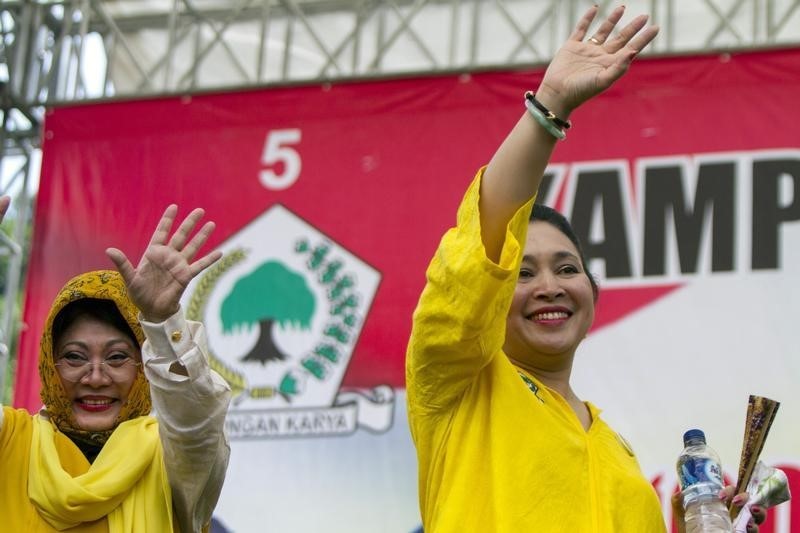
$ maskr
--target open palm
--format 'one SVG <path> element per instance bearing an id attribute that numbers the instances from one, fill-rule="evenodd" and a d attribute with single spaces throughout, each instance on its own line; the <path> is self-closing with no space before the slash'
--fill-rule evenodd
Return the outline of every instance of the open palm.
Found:
<path id="1" fill-rule="evenodd" d="M 216 226 L 213 222 L 206 222 L 193 237 L 189 238 L 205 213 L 201 208 L 194 209 L 182 222 L 170 239 L 170 233 L 177 214 L 177 205 L 170 205 L 165 211 L 138 265 L 134 267 L 122 251 L 111 247 L 105 251 L 125 281 L 132 301 L 140 310 L 145 321 L 162 322 L 179 310 L 181 296 L 192 279 L 222 256 L 221 252 L 214 251 L 194 261 L 195 256 Z"/>
<path id="2" fill-rule="evenodd" d="M 2 222 L 7 211 L 10 205 L 10 196 L 5 195 L 0 198 L 0 222 Z"/>
<path id="3" fill-rule="evenodd" d="M 609 87 L 626 72 L 636 54 L 651 42 L 658 32 L 658 26 L 651 26 L 644 29 L 648 19 L 646 15 L 637 16 L 614 36 L 610 36 L 624 13 L 624 7 L 621 6 L 612 11 L 590 39 L 584 41 L 590 25 L 598 11 L 597 7 L 590 8 L 579 22 L 567 41 L 558 51 L 548 67 L 538 92 L 547 92 L 557 96 L 564 107 L 560 112 L 566 115 L 581 104 Z"/>

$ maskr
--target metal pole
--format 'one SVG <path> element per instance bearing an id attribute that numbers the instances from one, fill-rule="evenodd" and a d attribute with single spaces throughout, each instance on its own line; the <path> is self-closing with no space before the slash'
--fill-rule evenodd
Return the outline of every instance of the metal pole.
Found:
<path id="1" fill-rule="evenodd" d="M 4 398 L 6 375 L 9 358 L 8 333 L 5 327 L 0 327 L 0 404 Z M 2 100 L 2 126 L 0 129 L 0 169 L 2 169 L 2 164 L 5 154 L 5 147 L 7 127 L 9 119 L 9 105 L 7 92 L 10 88 L 9 85 L 4 83 L 0 89 L 0 97 Z M 4 316 L 9 306 L 6 298 L 5 303 Z M 5 288 L 8 289 L 8 282 Z M 1 194 L 6 191 L 0 191 Z"/>

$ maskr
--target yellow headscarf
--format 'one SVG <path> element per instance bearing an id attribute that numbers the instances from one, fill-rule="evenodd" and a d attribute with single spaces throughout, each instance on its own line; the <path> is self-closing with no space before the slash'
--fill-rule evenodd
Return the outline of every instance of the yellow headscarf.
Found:
<path id="1" fill-rule="evenodd" d="M 72 403 L 66 396 L 55 366 L 52 328 L 55 319 L 59 312 L 71 302 L 87 298 L 99 299 L 112 301 L 133 332 L 140 347 L 144 341 L 144 335 L 138 319 L 138 310 L 129 298 L 126 286 L 119 273 L 112 270 L 99 270 L 85 273 L 75 277 L 66 283 L 55 299 L 45 324 L 40 344 L 39 373 L 42 385 L 40 395 L 53 423 L 63 432 L 78 439 L 100 445 L 106 442 L 115 428 L 122 422 L 149 414 L 151 410 L 151 402 L 148 384 L 140 365 L 126 402 L 122 407 L 113 429 L 99 432 L 89 432 L 75 427 L 72 412 Z"/>

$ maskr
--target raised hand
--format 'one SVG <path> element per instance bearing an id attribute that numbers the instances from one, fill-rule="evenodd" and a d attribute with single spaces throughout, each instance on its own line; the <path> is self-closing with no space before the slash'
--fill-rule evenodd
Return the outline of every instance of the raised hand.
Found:
<path id="1" fill-rule="evenodd" d="M 626 72 L 635 56 L 652 41 L 658 32 L 658 26 L 645 27 L 648 18 L 645 14 L 635 18 L 612 37 L 612 33 L 624 13 L 624 6 L 616 7 L 592 36 L 587 39 L 588 30 L 598 11 L 598 7 L 594 6 L 585 13 L 568 39 L 557 52 L 547 69 L 537 93 L 537 98 L 559 116 L 565 118 L 578 106 L 609 87 Z"/>
<path id="2" fill-rule="evenodd" d="M 7 211 L 10 205 L 10 196 L 2 196 L 0 199 L 0 222 L 2 222 Z"/>
<path id="3" fill-rule="evenodd" d="M 204 210 L 199 208 L 193 210 L 183 221 L 171 237 L 170 232 L 176 217 L 178 208 L 173 204 L 166 209 L 160 220 L 147 248 L 135 268 L 121 250 L 114 248 L 107 248 L 106 253 L 113 262 L 126 283 L 131 299 L 141 312 L 144 320 L 151 322 L 162 322 L 178 311 L 181 296 L 192 279 L 219 259 L 223 254 L 218 251 L 212 252 L 196 260 L 193 258 L 204 244 L 215 227 L 213 222 L 206 222 L 193 237 L 189 238 L 204 214 Z"/>

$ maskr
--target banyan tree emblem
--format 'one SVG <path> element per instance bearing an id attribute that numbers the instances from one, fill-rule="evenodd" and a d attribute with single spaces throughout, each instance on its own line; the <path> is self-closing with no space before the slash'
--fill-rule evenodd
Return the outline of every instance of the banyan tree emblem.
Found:
<path id="1" fill-rule="evenodd" d="M 231 384 L 235 401 L 228 415 L 226 429 L 230 438 L 268 438 L 350 434 L 360 427 L 376 432 L 387 431 L 393 422 L 394 390 L 385 384 L 366 390 L 339 390 L 342 380 L 380 281 L 380 275 L 376 270 L 282 206 L 275 205 L 226 241 L 220 248 L 225 256 L 190 286 L 183 303 L 189 318 L 206 323 L 212 367 Z"/>

